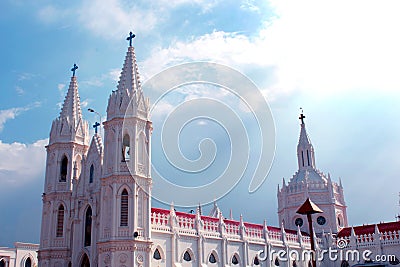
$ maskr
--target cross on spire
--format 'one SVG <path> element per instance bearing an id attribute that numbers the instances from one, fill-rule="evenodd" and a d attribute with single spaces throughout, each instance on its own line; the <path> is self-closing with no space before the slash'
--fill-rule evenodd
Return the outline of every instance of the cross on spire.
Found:
<path id="1" fill-rule="evenodd" d="M 75 64 L 74 64 L 72 69 L 71 70 L 73 74 L 73 77 L 75 77 L 75 73 L 78 68 L 79 67 Z"/>
<path id="2" fill-rule="evenodd" d="M 95 125 L 94 123 L 93 128 L 95 128 L 95 132 L 97 135 L 98 131 L 98 127 L 100 126 L 100 123 L 99 122 L 95 122 Z"/>
<path id="3" fill-rule="evenodd" d="M 301 113 L 299 119 L 301 120 L 301 124 L 304 124 L 304 118 L 306 118 L 303 113 L 303 109 L 301 108 L 300 107 Z"/>
<path id="4" fill-rule="evenodd" d="M 131 32 L 129 34 L 129 38 L 128 36 L 126 40 L 130 41 L 129 42 L 129 45 L 131 48 L 132 44 L 132 39 L 135 38 L 136 35 Z"/>

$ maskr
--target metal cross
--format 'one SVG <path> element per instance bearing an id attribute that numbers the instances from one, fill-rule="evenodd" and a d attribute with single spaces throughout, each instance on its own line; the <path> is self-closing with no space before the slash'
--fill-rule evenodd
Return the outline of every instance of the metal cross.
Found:
<path id="1" fill-rule="evenodd" d="M 300 108 L 301 110 L 301 114 L 299 118 L 301 120 L 301 124 L 304 124 L 304 118 L 306 118 L 303 113 L 303 109 L 301 108 Z"/>
<path id="2" fill-rule="evenodd" d="M 132 44 L 132 39 L 135 38 L 135 33 L 134 35 L 131 31 L 129 34 L 129 38 L 128 36 L 126 40 L 129 40 L 129 45 L 131 48 Z"/>
<path id="3" fill-rule="evenodd" d="M 97 134 L 98 133 L 98 129 L 97 129 L 100 125 L 100 123 L 96 122 L 95 123 L 93 126 L 94 129 L 95 127 L 95 133 Z"/>
<path id="4" fill-rule="evenodd" d="M 73 74 L 73 77 L 75 77 L 75 72 L 78 68 L 79 67 L 75 64 L 74 64 L 72 69 L 71 70 Z"/>

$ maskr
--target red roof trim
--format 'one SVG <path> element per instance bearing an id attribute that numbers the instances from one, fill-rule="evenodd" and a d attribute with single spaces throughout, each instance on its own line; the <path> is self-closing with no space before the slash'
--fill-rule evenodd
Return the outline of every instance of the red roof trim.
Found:
<path id="1" fill-rule="evenodd" d="M 396 222 L 380 223 L 378 225 L 379 232 L 384 233 L 382 232 L 387 232 L 392 231 L 390 232 L 396 231 L 400 231 L 400 221 Z M 373 234 L 375 231 L 375 224 L 369 224 L 371 225 L 367 225 L 357 226 L 353 227 L 356 235 Z M 347 227 L 343 229 L 338 233 L 338 237 L 343 237 L 352 235 L 351 234 L 351 227 Z"/>
<path id="2" fill-rule="evenodd" d="M 151 213 L 153 213 L 170 214 L 170 210 L 160 208 L 156 208 L 155 207 L 151 208 Z M 179 216 L 189 218 L 195 218 L 196 215 L 194 214 L 179 211 L 175 211 L 176 215 Z M 265 227 L 262 225 L 248 222 L 244 222 L 245 227 L 262 229 Z M 218 218 L 207 216 L 201 215 L 201 219 L 205 221 L 209 221 L 218 222 L 219 220 Z M 235 220 L 225 219 L 223 220 L 225 224 L 235 225 L 239 226 L 240 222 Z M 281 228 L 276 227 L 272 226 L 267 226 L 268 231 L 276 232 L 280 232 Z M 297 234 L 297 232 L 298 231 L 285 229 L 285 232 L 288 233 L 293 234 Z M 307 236 L 309 235 L 303 232 L 302 233 L 303 236 Z"/>

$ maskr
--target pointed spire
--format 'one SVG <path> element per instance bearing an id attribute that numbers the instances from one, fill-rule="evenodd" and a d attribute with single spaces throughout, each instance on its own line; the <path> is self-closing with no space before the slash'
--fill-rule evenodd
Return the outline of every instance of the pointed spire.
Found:
<path id="1" fill-rule="evenodd" d="M 301 121 L 301 127 L 298 145 L 297 147 L 297 151 L 298 161 L 299 170 L 303 170 L 309 168 L 315 168 L 315 162 L 314 149 L 312 145 L 309 137 L 306 131 L 304 120 L 305 117 L 303 113 L 303 110 L 301 108 L 301 113 L 299 118 Z"/>
<path id="2" fill-rule="evenodd" d="M 216 201 L 214 199 L 214 205 L 211 211 L 210 212 L 209 216 L 212 217 L 218 218 L 219 214 L 220 212 L 221 214 L 221 212 L 218 206 Z"/>
<path id="3" fill-rule="evenodd" d="M 89 141 L 89 134 L 87 122 L 83 120 L 82 115 L 78 90 L 77 77 L 73 74 L 68 89 L 59 117 L 53 121 L 52 128 L 50 134 L 50 144 L 58 142 L 76 142 L 84 145 L 88 145 Z M 75 63 L 71 71 L 75 72 L 77 68 Z"/>
<path id="4" fill-rule="evenodd" d="M 379 234 L 380 232 L 377 224 L 375 224 L 374 234 L 375 232 L 375 234 Z"/>
<path id="5" fill-rule="evenodd" d="M 67 94 L 64 101 L 60 115 L 60 118 L 69 118 L 70 121 L 74 121 L 77 124 L 82 121 L 82 114 L 80 104 L 80 99 L 78 91 L 77 77 L 72 75 L 71 79 L 67 93 Z"/>
<path id="6" fill-rule="evenodd" d="M 124 118 L 126 114 L 133 116 L 140 116 L 147 119 L 149 115 L 149 100 L 145 98 L 141 87 L 140 77 L 134 47 L 130 45 L 134 35 L 131 33 L 127 40 L 131 41 L 126 54 L 122 70 L 119 79 L 116 91 L 113 91 L 109 99 L 107 110 L 107 119 L 110 120 L 116 117 Z"/>
<path id="7" fill-rule="evenodd" d="M 140 77 L 137 64 L 136 58 L 135 51 L 133 46 L 129 46 L 128 49 L 125 59 L 121 74 L 119 80 L 118 86 L 118 90 L 122 91 L 127 90 L 131 93 L 135 91 L 141 90 L 141 86 Z"/>
<path id="8" fill-rule="evenodd" d="M 230 220 L 233 220 L 233 212 L 231 208 L 230 211 Z"/>
<path id="9" fill-rule="evenodd" d="M 355 231 L 353 225 L 351 228 L 351 236 L 354 236 L 352 237 L 356 236 Z"/>
<path id="10" fill-rule="evenodd" d="M 171 202 L 170 207 L 170 214 L 171 216 L 175 216 L 176 214 L 175 213 L 174 202 Z"/>

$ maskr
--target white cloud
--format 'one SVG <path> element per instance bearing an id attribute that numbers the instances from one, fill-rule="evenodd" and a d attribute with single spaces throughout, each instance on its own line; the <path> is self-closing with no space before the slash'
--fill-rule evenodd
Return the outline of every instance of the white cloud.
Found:
<path id="1" fill-rule="evenodd" d="M 86 99 L 80 102 L 82 103 L 80 104 L 82 108 L 86 108 L 89 104 L 91 100 L 90 99 Z"/>
<path id="2" fill-rule="evenodd" d="M 16 85 L 15 90 L 19 96 L 23 95 L 25 92 L 23 88 L 19 86 L 17 86 Z"/>
<path id="3" fill-rule="evenodd" d="M 11 119 L 13 119 L 22 113 L 36 107 L 40 106 L 42 104 L 39 102 L 35 102 L 25 107 L 20 107 L 12 108 L 5 110 L 0 110 L 0 133 L 4 128 L 4 126 L 7 121 Z"/>
<path id="4" fill-rule="evenodd" d="M 254 0 L 246 0 L 242 1 L 242 2 L 240 6 L 241 9 L 246 10 L 253 12 L 259 13 L 260 12 L 260 8 L 254 3 Z"/>
<path id="5" fill-rule="evenodd" d="M 92 0 L 90 1 L 84 1 L 81 7 L 78 8 L 79 12 L 78 17 L 83 26 L 95 34 L 107 38 L 119 38 L 126 35 L 127 29 L 131 29 L 133 24 L 135 32 L 140 32 L 151 31 L 156 24 L 159 18 L 152 9 L 143 10 L 140 6 L 135 5 L 125 6 L 118 0 Z"/>
<path id="6" fill-rule="evenodd" d="M 114 81 L 118 81 L 121 73 L 121 69 L 111 69 L 109 72 L 108 76 Z"/>
<path id="7" fill-rule="evenodd" d="M 70 12 L 66 9 L 61 9 L 56 7 L 52 5 L 47 5 L 39 10 L 37 14 L 38 18 L 43 22 L 47 24 L 50 24 L 55 22 L 62 21 L 69 13 Z"/>
<path id="8" fill-rule="evenodd" d="M 397 72 L 397 67 L 400 60 L 400 36 L 396 34 L 400 19 L 396 12 L 400 7 L 400 3 L 396 1 L 384 1 L 378 5 L 369 1 L 336 1 L 332 2 L 312 0 L 294 2 L 271 0 L 277 15 L 265 22 L 259 32 L 252 36 L 246 36 L 242 34 L 218 31 L 185 41 L 179 41 L 167 47 L 154 48 L 151 56 L 142 63 L 141 70 L 146 78 L 169 66 L 188 61 L 209 60 L 236 68 L 244 72 L 255 69 L 266 70 L 265 76 L 260 79 L 269 79 L 275 81 L 263 87 L 263 93 L 271 99 L 281 95 L 293 94 L 296 90 L 322 96 L 328 96 L 337 92 L 351 90 L 358 94 L 366 90 L 392 93 L 397 92 L 400 85 L 400 77 Z"/>
<path id="9" fill-rule="evenodd" d="M 39 140 L 31 144 L 26 144 L 15 142 L 10 144 L 8 143 L 3 143 L 0 139 L 0 183 L 4 186 L 24 186 L 26 183 L 39 178 L 43 179 L 45 168 L 45 160 L 46 152 L 45 147 L 48 143 L 48 138 L 43 140 Z"/>

